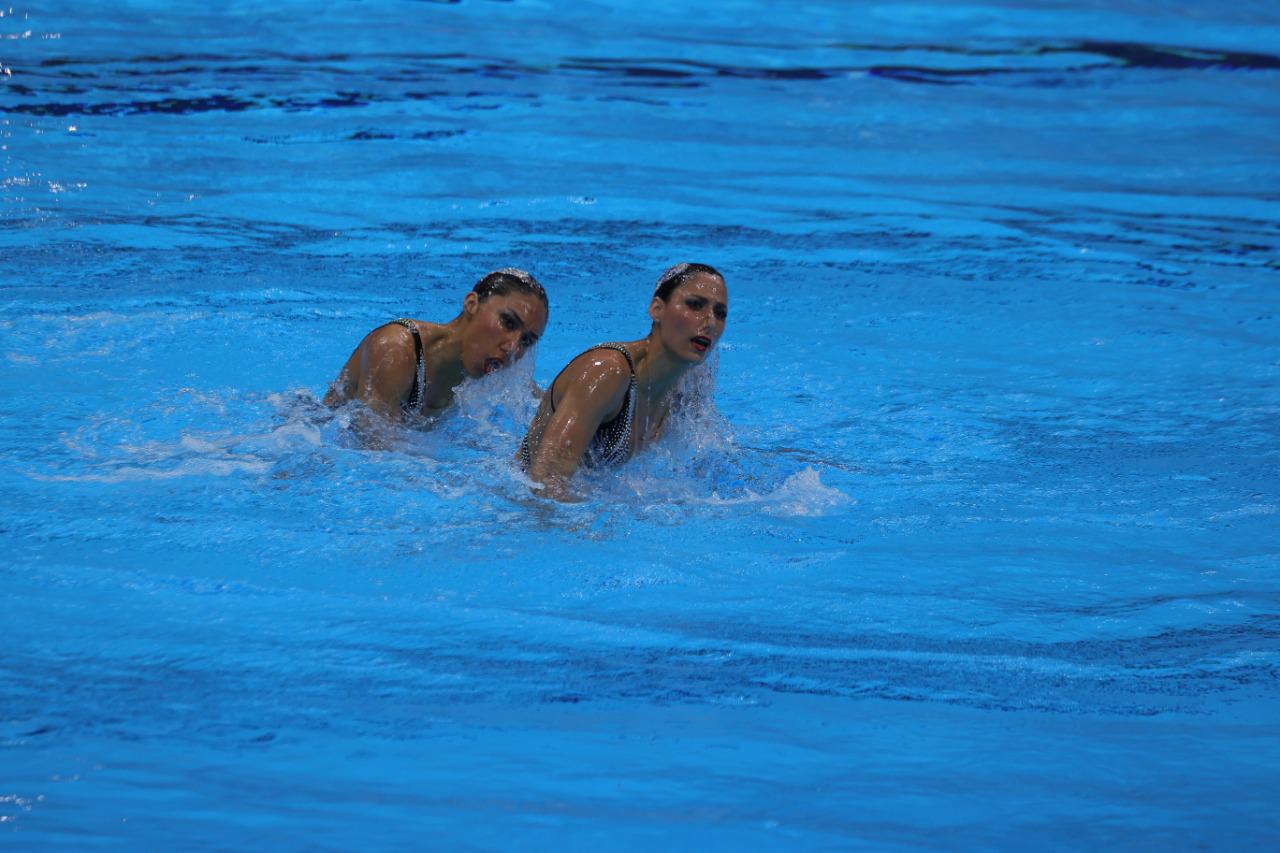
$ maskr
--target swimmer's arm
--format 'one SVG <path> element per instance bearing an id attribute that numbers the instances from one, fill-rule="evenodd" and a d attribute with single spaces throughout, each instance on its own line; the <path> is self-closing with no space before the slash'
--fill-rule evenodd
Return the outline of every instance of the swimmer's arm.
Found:
<path id="1" fill-rule="evenodd" d="M 556 388 L 560 393 L 560 398 L 542 431 L 537 447 L 532 456 L 529 473 L 531 479 L 545 486 L 544 494 L 559 500 L 569 499 L 568 483 L 578 468 L 595 432 L 620 406 L 629 386 L 630 371 L 623 363 L 622 355 L 607 352 L 584 355 L 585 364 L 572 364 L 559 379 Z"/>
<path id="2" fill-rule="evenodd" d="M 325 403 L 332 406 L 340 405 L 352 399 L 358 399 L 376 413 L 397 423 L 404 419 L 401 404 L 411 393 L 416 377 L 416 361 L 411 333 L 400 325 L 387 325 L 370 332 L 352 354 L 325 396 Z"/>

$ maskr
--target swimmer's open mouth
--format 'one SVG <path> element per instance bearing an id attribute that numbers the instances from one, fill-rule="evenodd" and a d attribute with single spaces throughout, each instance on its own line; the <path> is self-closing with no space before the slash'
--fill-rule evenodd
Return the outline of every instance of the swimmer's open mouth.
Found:
<path id="1" fill-rule="evenodd" d="M 711 345 L 711 339 L 705 336 L 696 336 L 690 339 L 695 349 L 699 352 L 706 352 Z"/>
<path id="2" fill-rule="evenodd" d="M 485 360 L 484 368 L 484 372 L 486 375 L 501 369 L 505 363 L 503 360 L 495 358 L 489 358 Z"/>

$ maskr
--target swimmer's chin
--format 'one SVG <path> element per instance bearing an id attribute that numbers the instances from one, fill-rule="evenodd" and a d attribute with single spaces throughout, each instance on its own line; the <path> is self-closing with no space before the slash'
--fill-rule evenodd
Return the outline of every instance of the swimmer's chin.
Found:
<path id="1" fill-rule="evenodd" d="M 506 362 L 500 359 L 492 358 L 488 358 L 481 362 L 477 365 L 464 367 L 464 373 L 470 379 L 479 379 L 496 372 L 507 366 Z"/>

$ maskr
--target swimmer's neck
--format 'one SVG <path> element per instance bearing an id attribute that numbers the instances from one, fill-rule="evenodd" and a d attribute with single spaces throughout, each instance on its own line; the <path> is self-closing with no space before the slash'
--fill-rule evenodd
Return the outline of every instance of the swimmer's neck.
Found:
<path id="1" fill-rule="evenodd" d="M 467 378 L 462 359 L 462 335 L 466 315 L 460 314 L 446 324 L 429 324 L 424 330 L 424 358 L 426 365 L 429 406 L 437 409 L 444 408 L 452 401 L 455 388 Z"/>
<path id="2" fill-rule="evenodd" d="M 637 382 L 645 387 L 650 399 L 661 399 L 668 394 L 694 365 L 689 362 L 676 358 L 651 334 L 645 341 L 644 349 L 637 361 L 635 369 Z"/>

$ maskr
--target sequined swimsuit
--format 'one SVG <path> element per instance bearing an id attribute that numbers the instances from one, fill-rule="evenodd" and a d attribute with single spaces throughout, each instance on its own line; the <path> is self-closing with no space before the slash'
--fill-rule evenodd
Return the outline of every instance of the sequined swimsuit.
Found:
<path id="1" fill-rule="evenodd" d="M 633 359 L 625 347 L 619 344 L 600 344 L 585 352 L 597 349 L 610 349 L 621 353 L 627 361 L 630 371 L 629 385 L 624 398 L 621 411 L 615 418 L 599 425 L 584 454 L 583 463 L 590 468 L 619 464 L 629 457 L 636 396 L 636 379 Z M 526 471 L 531 466 L 532 452 L 526 436 L 520 447 L 520 460 Z M 548 389 L 547 394 L 552 413 L 554 413 L 554 387 L 559 374 Z"/>
<path id="2" fill-rule="evenodd" d="M 400 325 L 409 330 L 412 334 L 414 342 L 416 366 L 414 383 L 410 396 L 401 405 L 402 411 L 406 414 L 420 414 L 425 398 L 425 365 L 421 339 L 417 326 L 412 320 L 405 318 L 399 318 L 390 324 Z"/>

